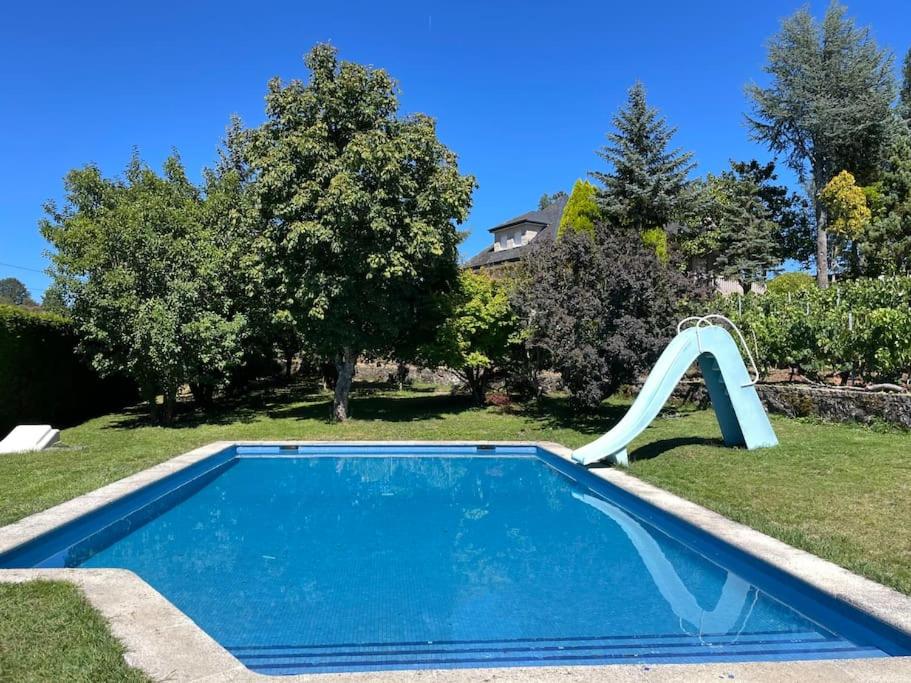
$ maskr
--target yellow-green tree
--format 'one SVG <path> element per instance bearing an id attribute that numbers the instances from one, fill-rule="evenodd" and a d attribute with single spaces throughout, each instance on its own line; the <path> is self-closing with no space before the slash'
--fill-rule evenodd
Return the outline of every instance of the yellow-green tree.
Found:
<path id="1" fill-rule="evenodd" d="M 856 277 L 860 272 L 860 258 L 858 245 L 870 224 L 872 213 L 868 203 L 867 194 L 850 172 L 843 170 L 829 181 L 819 194 L 819 200 L 828 212 L 829 230 L 836 239 L 832 249 L 833 262 L 837 263 L 842 255 L 846 254 L 848 271 Z"/>
<path id="2" fill-rule="evenodd" d="M 568 230 L 574 230 L 580 232 L 594 233 L 595 225 L 600 217 L 600 211 L 597 202 L 597 191 L 593 184 L 585 180 L 576 180 L 571 194 L 563 211 L 557 233 L 558 238 L 562 237 Z"/>
<path id="3" fill-rule="evenodd" d="M 867 198 L 863 188 L 857 185 L 855 178 L 850 172 L 843 170 L 827 183 L 820 193 L 820 199 L 825 205 L 829 212 L 830 221 L 829 225 L 831 231 L 839 236 L 849 240 L 856 240 L 862 235 L 871 218 L 871 211 L 867 203 Z"/>

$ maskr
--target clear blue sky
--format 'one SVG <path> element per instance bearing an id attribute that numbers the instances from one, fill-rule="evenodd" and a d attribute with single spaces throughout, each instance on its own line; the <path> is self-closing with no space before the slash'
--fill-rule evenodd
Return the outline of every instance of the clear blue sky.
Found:
<path id="1" fill-rule="evenodd" d="M 262 122 L 265 84 L 275 74 L 285 79 L 306 77 L 301 57 L 315 42 L 330 40 L 340 49 L 342 58 L 384 67 L 400 82 L 403 112 L 423 111 L 437 118 L 441 139 L 458 153 L 463 170 L 475 174 L 479 183 L 462 253 L 469 256 L 488 244 L 488 226 L 534 207 L 541 193 L 570 188 L 574 180 L 601 164 L 595 154 L 630 83 L 641 78 L 652 101 L 680 131 L 676 142 L 695 153 L 700 173 L 721 170 L 730 158 L 769 158 L 763 149 L 749 142 L 742 119 L 746 106 L 742 88 L 751 79 L 761 80 L 765 40 L 777 30 L 780 20 L 801 6 L 798 0 L 688 2 L 645 0 L 634 2 L 352 2 L 62 2 L 11 0 L 5 4 L 0 33 L 0 262 L 43 270 L 46 245 L 35 228 L 45 200 L 61 196 L 63 175 L 71 168 L 95 161 L 109 176 L 122 172 L 134 144 L 154 167 L 176 146 L 194 177 L 211 161 L 231 112 L 253 125 Z M 902 56 L 911 42 L 911 5 L 905 0 L 853 0 L 849 13 L 873 28 L 876 39 Z M 19 276 L 39 299 L 48 279 L 40 273 L 0 265 L 0 277 Z M 810 4 L 818 15 L 827 3 L 816 0 Z"/>

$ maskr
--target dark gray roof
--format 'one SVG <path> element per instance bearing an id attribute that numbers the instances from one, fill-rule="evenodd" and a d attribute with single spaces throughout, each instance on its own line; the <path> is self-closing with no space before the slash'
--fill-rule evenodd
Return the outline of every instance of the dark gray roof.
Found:
<path id="1" fill-rule="evenodd" d="M 534 242 L 553 240 L 567 199 L 561 198 L 544 209 L 527 212 L 495 226 L 487 231 L 492 232 L 505 228 L 523 223 L 533 223 L 544 227 L 527 244 L 517 247 L 495 251 L 492 244 L 466 262 L 464 267 L 471 268 L 478 268 L 504 262 L 516 261 L 520 259 L 530 244 Z"/>

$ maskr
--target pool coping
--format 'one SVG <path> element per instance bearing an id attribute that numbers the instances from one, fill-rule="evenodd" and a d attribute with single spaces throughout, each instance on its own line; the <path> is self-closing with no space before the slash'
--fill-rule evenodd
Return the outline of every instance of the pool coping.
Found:
<path id="1" fill-rule="evenodd" d="M 615 679 L 619 680 L 685 680 L 735 677 L 741 680 L 911 680 L 911 657 L 746 663 L 670 664 L 427 670 L 269 676 L 250 671 L 149 584 L 128 569 L 0 569 L 0 583 L 36 580 L 64 580 L 76 585 L 108 622 L 114 635 L 124 644 L 126 661 L 157 680 L 200 681 L 320 681 L 363 680 L 398 681 L 424 680 L 460 682 L 482 678 L 511 681 Z M 855 574 L 835 564 L 787 544 L 613 468 L 587 468 L 594 475 L 721 540 L 906 633 L 911 634 L 911 597 Z M 432 446 L 455 445 L 534 446 L 571 461 L 571 450 L 557 443 L 528 441 L 216 441 L 0 528 L 0 554 L 63 524 L 230 447 L 246 445 L 353 446 Z"/>

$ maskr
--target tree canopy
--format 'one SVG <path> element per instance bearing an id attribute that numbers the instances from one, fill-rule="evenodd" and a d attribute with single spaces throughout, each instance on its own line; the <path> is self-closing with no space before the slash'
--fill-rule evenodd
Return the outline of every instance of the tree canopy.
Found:
<path id="1" fill-rule="evenodd" d="M 783 21 L 780 32 L 769 42 L 766 70 L 771 82 L 766 88 L 752 83 L 746 89 L 752 103 L 752 113 L 747 118 L 754 139 L 766 143 L 773 152 L 785 154 L 788 163 L 808 185 L 808 195 L 815 208 L 817 277 L 820 286 L 827 287 L 830 252 L 827 236 L 827 211 L 817 194 L 841 170 L 849 170 L 864 183 L 870 181 L 890 134 L 895 87 L 891 54 L 877 46 L 868 28 L 859 27 L 846 14 L 846 8 L 833 0 L 819 23 L 805 7 Z"/>
<path id="2" fill-rule="evenodd" d="M 872 218 L 861 244 L 861 251 L 865 272 L 870 275 L 893 274 L 911 274 L 911 131 L 906 124 L 902 124 L 897 134 L 893 137 L 879 181 L 871 188 L 866 189 L 871 204 Z"/>
<path id="3" fill-rule="evenodd" d="M 408 332 L 413 342 L 423 330 L 430 334 L 433 295 L 456 287 L 458 224 L 467 217 L 475 178 L 460 173 L 455 154 L 437 139 L 435 121 L 426 115 L 399 116 L 396 84 L 385 71 L 339 60 L 335 47 L 316 45 L 304 58 L 311 75 L 308 82 L 271 80 L 266 98 L 267 122 L 250 133 L 244 156 L 254 175 L 253 188 L 265 228 L 256 243 L 270 288 L 278 293 L 282 311 L 318 355 L 335 361 L 339 372 L 333 408 L 334 419 L 346 420 L 348 394 L 356 360 L 363 355 L 386 355 Z"/>
<path id="4" fill-rule="evenodd" d="M 90 165 L 70 172 L 65 179 L 66 201 L 62 210 L 49 203 L 41 232 L 55 249 L 52 259 L 57 286 L 72 304 L 71 315 L 81 337 L 83 350 L 89 355 L 95 368 L 106 374 L 123 373 L 135 380 L 145 396 L 166 423 L 172 418 L 178 390 L 184 383 L 204 392 L 225 380 L 232 366 L 239 364 L 248 321 L 225 294 L 225 285 L 234 266 L 220 246 L 221 226 L 207 219 L 206 194 L 190 182 L 178 157 L 167 158 L 160 176 L 134 156 L 122 179 L 105 179 L 98 168 Z"/>
<path id="5" fill-rule="evenodd" d="M 904 59 L 902 71 L 902 80 L 899 95 L 899 103 L 902 110 L 903 117 L 911 124 L 911 48 L 909 48 Z"/>
<path id="6" fill-rule="evenodd" d="M 0 278 L 0 304 L 4 304 L 20 306 L 34 306 L 36 305 L 30 294 L 26 285 L 14 277 Z"/>
<path id="7" fill-rule="evenodd" d="M 538 204 L 538 210 L 543 210 L 559 201 L 567 198 L 566 191 L 560 190 L 552 194 L 544 193 L 540 198 Z"/>
<path id="8" fill-rule="evenodd" d="M 420 353 L 421 360 L 431 365 L 444 365 L 457 373 L 468 386 L 477 405 L 483 404 L 487 387 L 494 372 L 508 364 L 511 346 L 517 342 L 518 321 L 511 307 L 506 285 L 486 275 L 463 271 L 460 275 L 458 288 L 447 296 L 448 315 L 438 329 L 435 338 Z"/>

